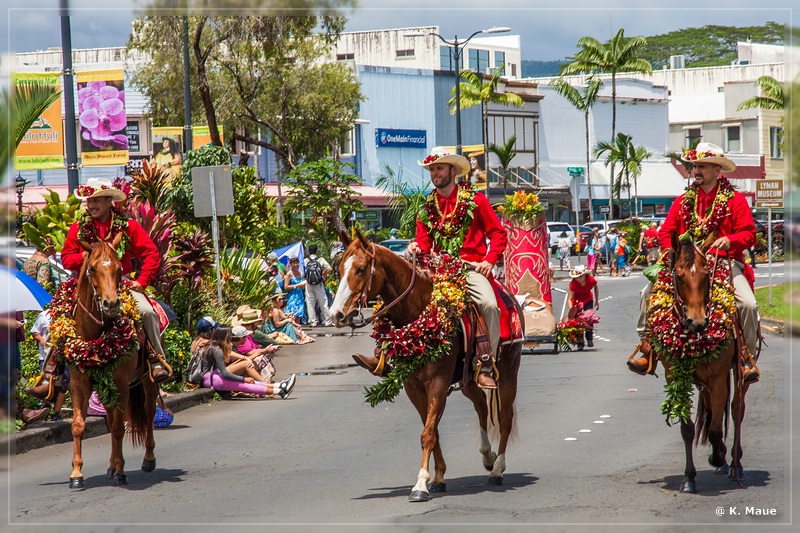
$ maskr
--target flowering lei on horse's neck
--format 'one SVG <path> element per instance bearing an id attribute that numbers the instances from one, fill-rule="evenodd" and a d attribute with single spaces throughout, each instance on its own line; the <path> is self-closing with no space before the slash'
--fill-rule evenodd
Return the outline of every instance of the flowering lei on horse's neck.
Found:
<path id="1" fill-rule="evenodd" d="M 116 208 L 112 207 L 110 214 L 111 218 L 111 224 L 109 232 L 103 240 L 111 242 L 118 233 L 122 233 L 122 238 L 119 245 L 115 251 L 121 260 L 128 247 L 128 239 L 126 231 L 128 227 L 128 217 Z M 93 217 L 86 211 L 79 220 L 78 239 L 91 245 L 101 240 L 97 232 L 97 228 Z"/>
<path id="2" fill-rule="evenodd" d="M 689 420 L 691 416 L 693 377 L 697 364 L 707 362 L 717 357 L 731 340 L 730 334 L 736 310 L 730 263 L 714 255 L 709 257 L 709 264 L 711 291 L 708 307 L 708 327 L 701 333 L 691 333 L 684 330 L 674 311 L 674 268 L 664 268 L 660 270 L 648 303 L 648 335 L 657 352 L 664 354 L 670 364 L 672 378 L 665 386 L 667 397 L 661 408 L 668 422 L 674 419 Z M 713 203 L 702 219 L 697 215 L 697 185 L 691 186 L 685 194 L 681 204 L 680 214 L 687 229 L 681 240 L 689 239 L 697 243 L 716 233 L 727 212 L 728 204 L 734 195 L 734 189 L 725 177 L 718 178 L 718 189 Z M 665 263 L 666 251 L 660 262 Z"/>
<path id="3" fill-rule="evenodd" d="M 383 401 L 392 401 L 398 394 L 409 375 L 428 363 L 437 361 L 451 349 L 452 345 L 451 341 L 467 303 L 466 277 L 462 260 L 442 253 L 437 259 L 426 258 L 433 283 L 431 298 L 422 314 L 417 319 L 403 327 L 395 327 L 386 315 L 375 320 L 372 335 L 378 345 L 392 365 L 392 370 L 379 383 L 365 391 L 366 397 L 372 407 Z M 375 308 L 376 312 L 383 304 L 380 300 Z"/>
<path id="4" fill-rule="evenodd" d="M 457 185 L 457 193 L 456 204 L 453 210 L 446 215 L 442 213 L 438 198 L 438 194 L 435 189 L 428 195 L 423 209 L 420 214 L 420 220 L 427 227 L 437 249 L 447 253 L 452 257 L 458 257 L 473 217 L 473 212 L 476 206 L 475 199 L 476 189 L 466 182 Z"/>

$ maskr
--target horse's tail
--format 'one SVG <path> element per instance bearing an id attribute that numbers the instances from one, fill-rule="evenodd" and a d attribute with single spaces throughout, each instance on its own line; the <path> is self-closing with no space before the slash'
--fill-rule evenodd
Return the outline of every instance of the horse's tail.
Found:
<path id="1" fill-rule="evenodd" d="M 130 431 L 129 431 L 132 444 L 136 447 L 145 445 L 146 441 L 148 426 L 148 420 L 145 409 L 145 392 L 142 379 L 147 379 L 147 376 L 144 377 L 131 386 L 129 394 L 129 403 L 127 411 L 130 420 L 128 420 Z"/>

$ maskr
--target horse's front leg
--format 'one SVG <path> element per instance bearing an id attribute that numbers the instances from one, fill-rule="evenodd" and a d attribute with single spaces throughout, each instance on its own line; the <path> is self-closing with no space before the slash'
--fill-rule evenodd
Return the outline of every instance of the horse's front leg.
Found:
<path id="1" fill-rule="evenodd" d="M 154 452 L 155 445 L 154 432 L 154 420 L 156 412 L 156 400 L 158 393 L 158 386 L 148 379 L 143 380 L 145 404 L 144 407 L 146 418 L 148 422 L 145 443 L 145 452 L 141 468 L 144 472 L 152 472 L 156 466 L 156 460 Z"/>
<path id="2" fill-rule="evenodd" d="M 680 488 L 680 492 L 693 493 L 697 492 L 695 480 L 696 474 L 696 469 L 693 460 L 693 443 L 695 432 L 695 423 L 690 419 L 685 421 L 681 419 L 681 433 L 684 443 L 686 460 L 684 472 L 685 476 Z"/>
<path id="3" fill-rule="evenodd" d="M 109 468 L 106 475 L 109 479 L 113 478 L 114 485 L 127 485 L 127 475 L 124 469 L 125 462 L 123 454 L 123 441 L 125 434 L 125 409 L 128 404 L 129 395 L 128 388 L 128 383 L 122 380 L 114 380 L 119 392 L 119 403 L 117 407 L 107 408 L 107 419 L 109 424 L 111 436 L 111 454 L 109 464 Z"/>
<path id="4" fill-rule="evenodd" d="M 414 502 L 427 501 L 429 496 L 428 482 L 430 478 L 429 469 L 430 453 L 434 454 L 436 470 L 432 487 L 433 491 L 442 492 L 446 490 L 444 479 L 446 468 L 438 439 L 438 424 L 444 411 L 446 400 L 446 387 L 433 386 L 426 390 L 422 383 L 415 383 L 407 387 L 407 394 L 417 409 L 423 421 L 424 425 L 420 440 L 422 451 L 421 467 L 418 474 L 417 482 L 412 489 L 408 500 Z"/>
<path id="5" fill-rule="evenodd" d="M 745 396 L 750 384 L 742 384 L 741 390 L 734 382 L 734 391 L 731 405 L 731 409 L 734 422 L 734 439 L 731 452 L 731 458 L 730 469 L 728 473 L 729 477 L 737 481 L 741 480 L 744 476 L 743 468 L 741 462 L 743 454 L 743 449 L 741 445 L 741 429 L 744 418 L 745 408 Z"/>
<path id="6" fill-rule="evenodd" d="M 72 471 L 70 475 L 70 482 L 69 487 L 75 489 L 82 489 L 85 487 L 84 478 L 81 470 L 83 465 L 82 452 L 82 441 L 85 431 L 85 419 L 87 410 L 90 391 L 90 382 L 87 376 L 71 369 L 70 390 L 73 409 L 73 421 L 71 427 L 73 439 L 73 450 Z"/>
<path id="7" fill-rule="evenodd" d="M 705 415 L 710 417 L 707 436 L 712 447 L 712 451 L 708 458 L 709 464 L 716 468 L 715 472 L 727 473 L 726 457 L 727 449 L 724 440 L 724 424 L 728 399 L 727 393 L 728 387 L 728 376 L 724 373 L 711 381 L 708 386 L 703 388 L 701 392 L 703 396 L 703 404 L 710 412 Z"/>

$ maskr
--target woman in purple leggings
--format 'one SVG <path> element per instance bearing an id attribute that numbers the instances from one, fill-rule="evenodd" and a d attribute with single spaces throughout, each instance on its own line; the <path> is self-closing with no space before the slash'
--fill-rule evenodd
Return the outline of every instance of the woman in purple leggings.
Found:
<path id="1" fill-rule="evenodd" d="M 223 325 L 215 325 L 211 334 L 209 343 L 204 348 L 202 367 L 203 375 L 203 386 L 213 388 L 218 391 L 244 392 L 260 396 L 276 395 L 285 399 L 291 394 L 297 377 L 293 374 L 288 378 L 276 384 L 265 383 L 251 361 L 247 360 L 240 360 L 231 362 L 231 327 Z"/>

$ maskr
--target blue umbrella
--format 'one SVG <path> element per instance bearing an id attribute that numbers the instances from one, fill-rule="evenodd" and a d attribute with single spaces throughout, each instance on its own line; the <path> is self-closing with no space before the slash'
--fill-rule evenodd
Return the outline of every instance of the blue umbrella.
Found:
<path id="1" fill-rule="evenodd" d="M 23 272 L 0 266 L 0 287 L 7 296 L 5 299 L 0 299 L 0 312 L 36 310 L 40 310 L 52 300 L 51 295 L 35 280 Z"/>

